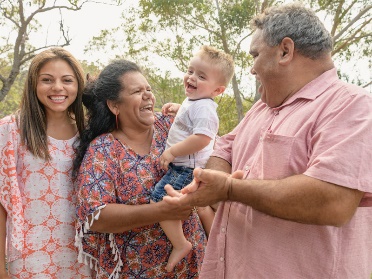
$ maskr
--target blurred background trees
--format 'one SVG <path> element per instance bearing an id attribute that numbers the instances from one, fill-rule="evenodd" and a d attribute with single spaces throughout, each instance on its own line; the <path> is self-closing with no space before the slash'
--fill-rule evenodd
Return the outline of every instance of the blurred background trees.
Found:
<path id="1" fill-rule="evenodd" d="M 112 59 L 117 58 L 125 58 L 137 62 L 143 67 L 156 95 L 158 110 L 166 102 L 180 102 L 185 98 L 181 78 L 194 51 L 204 44 L 216 46 L 235 57 L 236 73 L 227 92 L 216 98 L 220 120 L 220 135 L 227 133 L 241 120 L 244 114 L 259 97 L 256 93 L 256 85 L 249 72 L 252 61 L 248 53 L 251 32 L 249 24 L 251 18 L 269 6 L 278 4 L 283 1 L 266 0 L 262 1 L 256 0 L 139 0 L 130 2 L 122 1 L 104 1 L 119 8 L 125 3 L 118 26 L 110 29 L 97 30 L 96 34 L 87 45 L 81 46 L 86 54 L 98 57 L 93 61 L 82 61 L 87 73 L 98 73 L 102 66 L 98 56 L 108 56 Z M 0 33 L 0 102 L 0 117 L 13 112 L 18 104 L 23 85 L 24 73 L 30 59 L 40 50 L 55 45 L 66 46 L 70 44 L 69 31 L 75 26 L 67 26 L 64 22 L 63 17 L 66 10 L 76 11 L 84 9 L 83 5 L 91 1 L 64 0 L 54 1 L 39 0 L 27 1 L 23 0 L 13 1 L 0 0 L 0 29 L 9 31 Z M 304 5 L 313 8 L 326 25 L 334 38 L 334 46 L 333 59 L 347 63 L 358 61 L 368 61 L 371 70 L 372 6 L 369 0 L 305 0 Z M 37 33 L 41 24 L 36 20 L 37 13 L 46 13 L 53 9 L 59 9 L 60 37 L 56 42 L 49 42 L 47 33 L 42 45 L 31 45 L 28 39 Z M 351 80 L 347 67 L 341 67 L 337 70 L 342 79 L 367 87 L 370 82 L 370 78 L 366 81 L 358 77 Z"/>

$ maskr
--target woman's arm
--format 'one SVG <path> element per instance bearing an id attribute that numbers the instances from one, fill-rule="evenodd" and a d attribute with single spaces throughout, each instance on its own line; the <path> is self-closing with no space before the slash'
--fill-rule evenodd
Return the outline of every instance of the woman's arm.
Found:
<path id="1" fill-rule="evenodd" d="M 133 229 L 167 220 L 184 220 L 189 217 L 192 207 L 190 206 L 184 206 L 174 205 L 161 201 L 162 202 L 148 204 L 136 205 L 114 204 L 107 204 L 106 207 L 101 210 L 98 220 L 95 220 L 89 230 L 105 233 L 119 233 Z"/>
<path id="2" fill-rule="evenodd" d="M 0 205 L 0 278 L 5 279 L 6 279 L 10 278 L 6 269 L 6 226 L 7 214 L 5 210 L 1 204 Z"/>

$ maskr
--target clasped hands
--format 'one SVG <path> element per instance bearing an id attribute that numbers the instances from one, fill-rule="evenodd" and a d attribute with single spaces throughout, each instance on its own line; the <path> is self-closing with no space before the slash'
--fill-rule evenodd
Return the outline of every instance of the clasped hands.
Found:
<path id="1" fill-rule="evenodd" d="M 174 190 L 172 186 L 168 184 L 165 186 L 168 196 L 163 197 L 163 200 L 171 204 L 185 205 L 202 207 L 215 204 L 221 201 L 230 200 L 233 187 L 233 179 L 243 179 L 243 171 L 237 171 L 232 174 L 214 170 L 207 169 L 195 168 L 193 172 L 194 178 L 192 182 L 180 191 Z"/>

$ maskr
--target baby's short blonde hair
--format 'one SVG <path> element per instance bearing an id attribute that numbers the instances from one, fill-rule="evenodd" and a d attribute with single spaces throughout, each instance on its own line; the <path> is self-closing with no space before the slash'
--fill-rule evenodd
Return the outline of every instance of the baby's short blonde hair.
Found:
<path id="1" fill-rule="evenodd" d="M 212 66 L 215 66 L 221 70 L 221 74 L 222 82 L 224 86 L 227 86 L 231 80 L 234 74 L 234 61 L 232 56 L 223 51 L 211 46 L 203 45 L 195 55 L 199 55 L 202 59 L 205 59 L 212 63 Z"/>

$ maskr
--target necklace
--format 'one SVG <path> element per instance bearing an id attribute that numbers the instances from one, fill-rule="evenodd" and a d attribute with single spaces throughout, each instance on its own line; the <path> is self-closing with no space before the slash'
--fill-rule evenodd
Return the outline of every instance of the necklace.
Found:
<path id="1" fill-rule="evenodd" d="M 126 135 L 122 129 L 117 130 L 121 136 L 117 138 L 119 138 L 119 141 L 121 137 L 126 144 L 127 145 L 134 151 L 140 155 L 144 155 L 149 154 L 152 141 L 153 133 L 153 126 L 152 128 L 145 132 L 136 134 L 135 136 L 131 138 Z M 146 136 L 142 134 L 146 132 Z"/>

